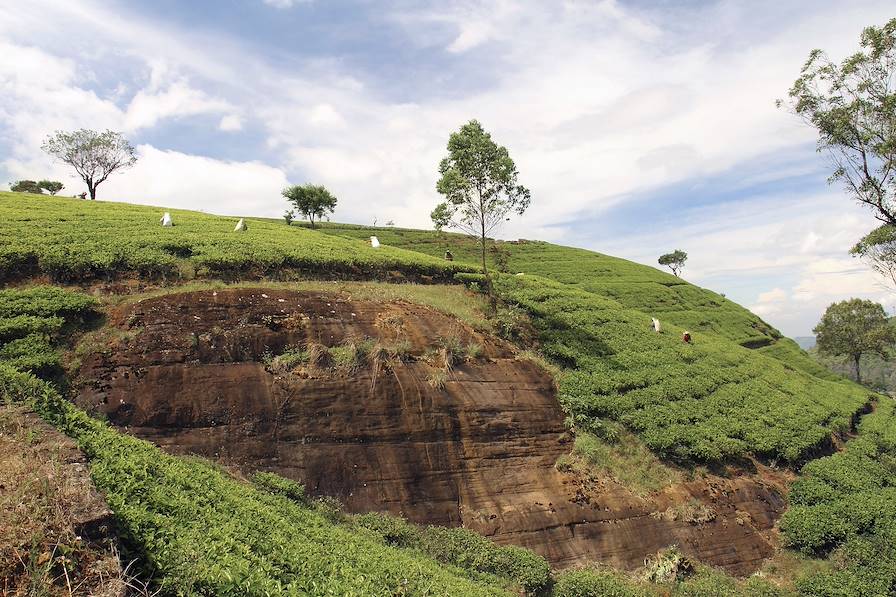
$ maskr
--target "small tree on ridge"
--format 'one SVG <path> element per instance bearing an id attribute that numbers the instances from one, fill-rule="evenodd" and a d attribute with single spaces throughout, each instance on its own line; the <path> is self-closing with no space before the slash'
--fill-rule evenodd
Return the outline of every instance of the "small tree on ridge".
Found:
<path id="1" fill-rule="evenodd" d="M 37 183 L 39 188 L 47 191 L 50 195 L 54 195 L 64 188 L 64 184 L 58 181 L 42 180 Z"/>
<path id="2" fill-rule="evenodd" d="M 320 220 L 328 213 L 333 213 L 338 200 L 324 187 L 320 185 L 306 184 L 304 185 L 292 185 L 283 189 L 282 194 L 310 223 L 313 229 L 315 220 Z"/>
<path id="3" fill-rule="evenodd" d="M 86 129 L 70 132 L 57 131 L 54 135 L 48 136 L 42 145 L 44 151 L 64 163 L 72 166 L 87 186 L 91 201 L 95 200 L 97 187 L 116 171 L 132 166 L 137 160 L 135 149 L 121 133 L 108 130 L 102 133 Z"/>
<path id="4" fill-rule="evenodd" d="M 659 257 L 658 262 L 661 265 L 668 267 L 676 277 L 679 276 L 681 270 L 684 266 L 688 256 L 686 252 L 676 249 L 675 251 L 663 255 Z"/>

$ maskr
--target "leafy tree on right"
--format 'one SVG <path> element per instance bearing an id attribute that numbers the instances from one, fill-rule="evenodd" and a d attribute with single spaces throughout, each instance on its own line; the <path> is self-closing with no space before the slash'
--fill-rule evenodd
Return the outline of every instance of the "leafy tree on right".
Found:
<path id="1" fill-rule="evenodd" d="M 675 251 L 660 256 L 658 260 L 659 264 L 670 268 L 673 274 L 678 277 L 682 268 L 683 268 L 687 259 L 687 253 L 677 248 Z"/>
<path id="2" fill-rule="evenodd" d="M 896 225 L 896 17 L 881 27 L 867 27 L 860 37 L 860 50 L 837 64 L 820 49 L 813 50 L 789 92 L 790 99 L 787 103 L 794 112 L 818 131 L 818 151 L 827 153 L 834 170 L 828 182 L 842 182 L 851 196 L 858 202 L 871 208 L 875 218 L 886 224 Z M 778 106 L 785 105 L 784 101 L 778 99 Z"/>
<path id="3" fill-rule="evenodd" d="M 890 322 L 881 304 L 872 301 L 855 298 L 833 304 L 828 307 L 819 323 L 814 329 L 819 353 L 834 356 L 846 356 L 851 358 L 854 364 L 857 382 L 861 383 L 860 361 L 863 354 L 876 354 L 887 358 L 890 349 L 896 341 L 896 330 Z"/>

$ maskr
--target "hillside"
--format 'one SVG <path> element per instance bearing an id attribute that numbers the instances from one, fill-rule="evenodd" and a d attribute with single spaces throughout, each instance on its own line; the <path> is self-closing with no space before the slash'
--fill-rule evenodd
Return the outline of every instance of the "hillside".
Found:
<path id="1" fill-rule="evenodd" d="M 4 395 L 25 402 L 78 440 L 91 462 L 92 476 L 114 509 L 125 545 L 145 561 L 145 572 L 161 586 L 187 594 L 211 590 L 218 594 L 311 593 L 406 594 L 489 594 L 514 589 L 540 590 L 550 584 L 545 560 L 512 544 L 533 548 L 557 567 L 592 560 L 635 569 L 661 548 L 676 543 L 686 555 L 744 575 L 756 570 L 780 547 L 773 530 L 786 505 L 787 484 L 806 461 L 807 478 L 826 477 L 846 439 L 876 426 L 858 422 L 881 399 L 821 367 L 759 318 L 731 301 L 655 269 L 587 251 L 528 241 L 498 243 L 502 274 L 495 279 L 502 305 L 496 319 L 484 318 L 476 284 L 475 247 L 466 237 L 442 233 L 329 225 L 317 231 L 249 217 L 247 233 L 232 232 L 236 219 L 173 210 L 174 228 L 160 228 L 161 208 L 0 193 L 0 279 L 27 289 L 36 283 L 67 284 L 91 292 L 57 295 L 53 289 L 6 290 L 0 308 Z M 748 585 L 709 572 L 661 587 L 594 572 L 555 574 L 554 595 L 587 595 L 612 585 L 622 594 L 717 587 L 716 594 L 744 594 Z M 784 541 L 814 557 L 875 541 L 890 549 L 886 527 L 895 518 L 880 497 L 862 524 L 844 523 L 825 541 L 789 520 Z M 795 580 L 799 591 L 817 595 L 830 583 L 880 587 L 895 581 L 850 551 L 812 565 L 825 573 Z M 406 528 L 386 517 L 373 532 L 350 516 L 303 496 L 339 495 L 349 512 L 381 511 L 404 514 L 417 523 L 470 526 L 496 542 Z M 855 479 L 849 491 L 886 495 L 894 480 L 888 475 Z M 258 469 L 282 474 L 274 484 L 293 501 L 242 481 Z M 169 455 L 123 431 L 151 440 L 171 454 L 201 454 L 229 468 Z M 812 508 L 841 494 L 801 492 L 800 504 Z M 795 587 L 791 576 L 756 590 L 770 595 Z M 854 562 L 869 573 L 844 577 L 836 562 Z M 882 456 L 895 450 L 888 439 L 870 440 Z M 385 246 L 375 250 L 362 240 L 373 233 Z M 90 419 L 84 412 L 102 412 L 110 424 Z M 663 334 L 652 331 L 651 316 L 662 319 Z M 680 341 L 684 328 L 693 332 L 693 344 Z M 54 389 L 40 385 L 30 373 L 56 384 Z M 638 469 L 642 478 L 631 480 L 622 471 Z M 337 469 L 344 484 L 328 483 Z M 873 415 L 888 418 L 889 405 Z"/>

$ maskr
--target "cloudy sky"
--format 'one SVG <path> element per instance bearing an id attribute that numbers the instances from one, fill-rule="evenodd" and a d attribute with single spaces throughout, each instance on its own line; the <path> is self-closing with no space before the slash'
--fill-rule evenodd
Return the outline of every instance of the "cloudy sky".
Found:
<path id="1" fill-rule="evenodd" d="M 400 226 L 429 227 L 428 213 L 438 201 L 434 185 L 449 132 L 475 117 L 509 150 L 534 198 L 531 209 L 500 232 L 506 238 L 536 238 L 585 247 L 654 265 L 658 254 L 679 247 L 691 255 L 684 276 L 748 306 L 789 335 L 807 335 L 828 303 L 857 295 L 883 301 L 892 312 L 896 301 L 847 249 L 875 224 L 871 216 L 826 183 L 828 164 L 814 149 L 814 133 L 773 103 L 785 94 L 810 50 L 821 46 L 837 59 L 856 49 L 861 28 L 896 16 L 892 1 L 756 0 L 709 2 L 659 0 L 430 2 L 357 0 L 229 0 L 129 2 L 109 0 L 0 0 L 0 181 L 52 177 L 66 182 L 66 193 L 81 193 L 84 185 L 40 153 L 41 139 L 55 129 L 85 128 L 122 130 L 139 149 L 139 165 L 101 185 L 98 197 L 229 214 L 279 216 L 286 207 L 278 192 L 288 181 L 325 183 L 340 198 L 335 220 L 360 223 L 393 219 Z"/>

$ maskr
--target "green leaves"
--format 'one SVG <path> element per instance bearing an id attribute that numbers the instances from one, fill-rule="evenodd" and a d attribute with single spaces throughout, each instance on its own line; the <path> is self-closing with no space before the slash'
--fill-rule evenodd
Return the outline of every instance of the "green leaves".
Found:
<path id="1" fill-rule="evenodd" d="M 813 50 L 789 92 L 791 109 L 806 122 L 818 130 L 818 149 L 827 153 L 832 159 L 834 166 L 831 182 L 840 180 L 851 197 L 873 209 L 876 219 L 892 225 L 896 222 L 896 111 L 896 19 L 892 19 L 882 27 L 867 27 L 861 35 L 860 50 L 837 65 L 822 50 Z"/>
<path id="2" fill-rule="evenodd" d="M 855 359 L 857 376 L 860 380 L 860 372 L 858 366 L 861 355 L 871 353 L 884 355 L 896 341 L 896 329 L 890 323 L 882 306 L 872 301 L 860 299 L 851 299 L 830 305 L 823 315 L 821 320 L 814 330 L 819 352 L 828 355 L 846 355 Z"/>
<path id="3" fill-rule="evenodd" d="M 512 212 L 522 215 L 529 206 L 531 199 L 529 190 L 518 183 L 518 171 L 506 148 L 495 143 L 478 121 L 472 120 L 450 135 L 448 146 L 449 155 L 440 162 L 439 169 L 441 176 L 436 186 L 437 191 L 446 197 L 446 201 L 438 206 L 431 215 L 438 229 L 449 223 L 480 239 L 483 244 L 483 263 L 485 237 L 499 225 Z"/>
<path id="4" fill-rule="evenodd" d="M 284 188 L 281 194 L 294 206 L 297 211 L 305 216 L 310 222 L 313 229 L 315 219 L 320 219 L 329 213 L 333 212 L 337 203 L 337 199 L 324 186 L 309 184 L 303 185 L 294 185 Z M 291 223 L 291 213 L 287 212 L 290 216 L 287 220 L 287 224 Z"/>
<path id="5" fill-rule="evenodd" d="M 137 161 L 136 150 L 121 133 L 109 130 L 101 132 L 85 129 L 70 132 L 58 131 L 47 137 L 42 145 L 44 151 L 58 160 L 73 167 L 88 187 L 91 199 L 95 199 L 96 187 L 103 182 L 114 172 L 132 166 Z"/>

